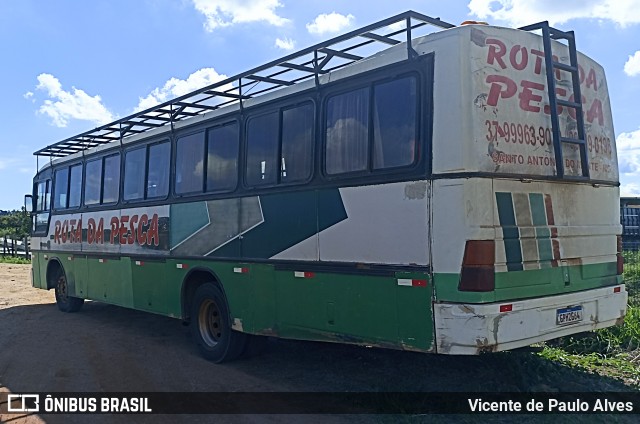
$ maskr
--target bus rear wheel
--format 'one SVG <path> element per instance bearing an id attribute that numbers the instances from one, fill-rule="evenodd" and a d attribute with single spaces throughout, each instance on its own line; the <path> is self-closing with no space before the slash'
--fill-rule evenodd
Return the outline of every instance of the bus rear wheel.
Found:
<path id="1" fill-rule="evenodd" d="M 194 295 L 191 312 L 191 327 L 192 335 L 199 347 L 201 353 L 206 359 L 216 363 L 220 363 L 237 358 L 243 351 L 246 341 L 246 335 L 231 329 L 229 310 L 224 294 L 214 283 L 206 283 L 198 288 Z"/>
<path id="2" fill-rule="evenodd" d="M 83 305 L 85 299 L 70 296 L 68 283 L 63 269 L 61 268 L 57 270 L 54 278 L 56 303 L 60 311 L 65 312 L 77 312 Z"/>

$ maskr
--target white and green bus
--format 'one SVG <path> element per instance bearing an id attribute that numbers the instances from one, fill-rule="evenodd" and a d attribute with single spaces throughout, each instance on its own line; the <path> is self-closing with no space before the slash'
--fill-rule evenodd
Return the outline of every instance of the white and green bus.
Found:
<path id="1" fill-rule="evenodd" d="M 48 159 L 35 176 L 33 188 L 33 286 L 54 291 L 60 311 L 75 312 L 88 299 L 174 317 L 188 323 L 204 357 L 216 362 L 232 360 L 264 336 L 347 343 L 444 354 L 471 354 L 512 349 L 542 341 L 622 323 L 628 298 L 622 279 L 617 158 L 607 85 L 602 66 L 576 51 L 573 33 L 560 31 L 542 23 L 516 30 L 470 22 L 457 26 L 410 11 L 319 44 L 138 113 L 43 148 L 34 154 Z"/>

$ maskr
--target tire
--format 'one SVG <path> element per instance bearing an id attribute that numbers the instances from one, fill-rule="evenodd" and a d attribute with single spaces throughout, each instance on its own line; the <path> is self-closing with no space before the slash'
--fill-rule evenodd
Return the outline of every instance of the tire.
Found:
<path id="1" fill-rule="evenodd" d="M 59 268 L 56 272 L 54 278 L 56 303 L 60 311 L 70 313 L 79 311 L 83 305 L 85 299 L 69 296 L 67 279 L 63 269 Z"/>
<path id="2" fill-rule="evenodd" d="M 243 351 L 246 341 L 246 334 L 235 331 L 231 329 L 229 309 L 224 294 L 214 283 L 206 283 L 197 289 L 193 298 L 191 310 L 191 329 L 192 335 L 204 358 L 215 363 L 230 361 L 238 357 Z"/>

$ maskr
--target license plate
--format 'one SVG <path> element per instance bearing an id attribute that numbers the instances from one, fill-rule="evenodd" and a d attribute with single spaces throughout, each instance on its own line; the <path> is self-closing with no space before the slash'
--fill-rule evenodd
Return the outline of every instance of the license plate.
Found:
<path id="1" fill-rule="evenodd" d="M 580 306 L 575 306 L 559 309 L 556 312 L 556 325 L 564 325 L 582 321 L 583 319 L 583 308 L 580 304 Z"/>

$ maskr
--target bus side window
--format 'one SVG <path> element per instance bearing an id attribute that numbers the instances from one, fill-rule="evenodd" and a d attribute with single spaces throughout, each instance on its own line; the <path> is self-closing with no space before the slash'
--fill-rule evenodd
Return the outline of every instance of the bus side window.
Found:
<path id="1" fill-rule="evenodd" d="M 55 173 L 55 188 L 54 209 L 63 209 L 67 207 L 67 201 L 69 177 L 69 168 L 65 168 L 56 170 Z"/>
<path id="2" fill-rule="evenodd" d="M 293 108 L 287 109 L 282 111 L 282 144 L 281 148 L 282 154 L 280 166 L 280 178 L 283 183 L 290 182 L 305 181 L 310 177 L 312 169 L 312 158 L 314 118 L 314 109 L 313 104 L 308 103 Z"/>
<path id="3" fill-rule="evenodd" d="M 236 187 L 238 175 L 238 162 L 239 140 L 238 127 L 237 123 L 230 124 L 210 129 L 207 138 L 207 174 L 206 191 L 219 191 L 223 190 L 227 191 L 232 190 Z"/>
<path id="4" fill-rule="evenodd" d="M 85 179 L 84 202 L 85 205 L 92 205 L 100 203 L 102 179 L 102 158 L 96 160 L 88 161 L 85 167 Z"/>
<path id="5" fill-rule="evenodd" d="M 144 147 L 131 150 L 126 152 L 125 157 L 124 188 L 124 192 L 123 196 L 125 201 L 144 199 L 145 170 L 146 160 L 146 147 Z"/>
<path id="6" fill-rule="evenodd" d="M 115 155 L 104 157 L 104 173 L 102 193 L 102 203 L 114 203 L 118 201 L 120 184 L 120 155 L 119 153 Z"/>
<path id="7" fill-rule="evenodd" d="M 412 76 L 399 79 L 389 82 L 381 83 L 374 86 L 373 134 L 374 138 L 373 157 L 373 163 L 374 169 L 389 168 L 404 166 L 414 163 L 416 156 L 417 122 L 417 97 L 416 78 Z"/>
<path id="8" fill-rule="evenodd" d="M 147 188 L 147 198 L 158 197 L 164 197 L 168 195 L 169 185 L 170 157 L 170 142 L 164 142 L 159 144 L 151 145 L 149 149 Z"/>
<path id="9" fill-rule="evenodd" d="M 254 117 L 249 120 L 247 127 L 247 157 L 246 180 L 247 184 L 251 186 L 266 185 L 276 184 L 280 167 L 278 159 L 278 152 L 279 142 L 278 138 L 279 128 L 279 112 L 275 111 L 270 113 Z"/>
<path id="10" fill-rule="evenodd" d="M 51 206 L 50 204 L 51 180 L 45 180 L 47 181 L 42 181 L 37 184 L 37 191 L 36 208 L 34 216 L 34 232 L 42 232 L 47 230 L 48 221 L 50 213 L 49 212 Z"/>
<path id="11" fill-rule="evenodd" d="M 70 167 L 69 190 L 69 201 L 68 208 L 76 208 L 80 206 L 81 195 L 82 189 L 82 164 L 78 164 Z"/>
<path id="12" fill-rule="evenodd" d="M 342 94 L 336 95 L 328 99 L 326 109 L 326 173 L 331 174 L 337 174 L 350 172 L 363 171 L 367 169 L 369 142 L 369 131 L 368 127 L 369 111 L 369 86 Z"/>
<path id="13" fill-rule="evenodd" d="M 205 147 L 204 140 L 204 131 L 178 138 L 176 145 L 176 170 L 175 193 L 180 194 L 199 193 L 203 191 L 204 187 L 203 183 L 204 151 Z"/>

